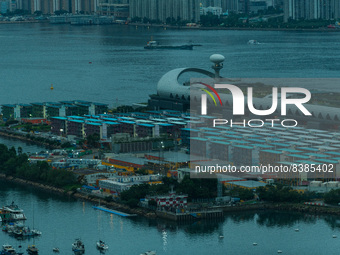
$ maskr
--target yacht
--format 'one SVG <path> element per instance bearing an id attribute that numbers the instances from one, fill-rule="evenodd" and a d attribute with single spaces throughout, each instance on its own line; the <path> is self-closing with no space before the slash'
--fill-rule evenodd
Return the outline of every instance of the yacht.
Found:
<path id="1" fill-rule="evenodd" d="M 27 249 L 28 254 L 33 255 L 38 254 L 38 248 L 34 245 L 29 245 Z"/>
<path id="2" fill-rule="evenodd" d="M 2 221 L 12 221 L 21 220 L 25 220 L 27 219 L 25 215 L 23 210 L 18 207 L 13 201 L 12 204 L 7 206 L 3 206 L 0 210 L 0 215 L 2 219 Z"/>
<path id="3" fill-rule="evenodd" d="M 108 245 L 104 243 L 106 242 L 99 240 L 96 244 L 98 249 L 101 250 L 107 250 L 108 249 Z"/>
<path id="4" fill-rule="evenodd" d="M 16 254 L 16 250 L 11 246 L 13 245 L 5 244 L 3 246 L 2 244 L 2 249 L 1 254 L 5 254 L 7 255 L 7 254 L 11 255 L 11 254 L 15 255 Z"/>
<path id="5" fill-rule="evenodd" d="M 74 243 L 72 245 L 72 251 L 77 252 L 81 252 L 85 251 L 85 247 L 83 243 L 80 239 L 76 239 Z"/>

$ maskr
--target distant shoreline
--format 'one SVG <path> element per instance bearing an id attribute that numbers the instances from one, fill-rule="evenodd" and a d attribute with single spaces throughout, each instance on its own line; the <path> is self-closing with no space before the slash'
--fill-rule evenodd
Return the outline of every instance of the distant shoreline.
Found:
<path id="1" fill-rule="evenodd" d="M 184 29 L 205 30 L 234 30 L 261 31 L 299 31 L 304 32 L 308 31 L 313 32 L 313 31 L 318 32 L 340 32 L 340 29 L 317 28 L 306 29 L 300 28 L 264 28 L 236 27 L 202 27 L 196 26 L 198 27 L 180 26 L 165 25 L 159 24 L 154 24 L 134 23 L 130 23 L 127 25 L 131 26 L 142 27 L 156 27 L 165 29 L 181 29 L 186 30 Z"/>
<path id="2" fill-rule="evenodd" d="M 50 21 L 46 20 L 26 20 L 24 21 L 0 21 L 0 25 L 3 24 L 19 24 L 34 23 L 46 23 Z"/>
<path id="3" fill-rule="evenodd" d="M 159 218 L 154 211 L 149 210 L 145 208 L 138 207 L 136 208 L 132 208 L 127 205 L 122 204 L 115 202 L 108 202 L 102 199 L 94 197 L 92 194 L 87 195 L 77 192 L 70 191 L 66 192 L 65 190 L 51 186 L 23 179 L 10 176 L 6 176 L 5 174 L 0 174 L 0 179 L 5 181 L 40 189 L 59 195 L 72 197 L 72 198 L 90 202 L 94 204 L 100 204 L 113 209 L 131 214 L 137 214 L 137 215 L 151 219 Z M 333 215 L 340 216 L 340 208 L 335 207 L 315 206 L 307 205 L 299 203 L 272 203 L 268 203 L 246 204 L 242 205 L 242 204 L 235 206 L 226 206 L 220 207 L 225 214 L 238 212 L 253 211 L 257 212 L 270 210 L 273 211 L 278 211 L 295 212 L 307 214 L 312 215 Z"/>
<path id="4" fill-rule="evenodd" d="M 340 29 L 330 29 L 325 27 L 319 28 L 308 28 L 310 29 L 304 28 L 258 28 L 252 27 L 254 28 L 248 27 L 212 27 L 190 26 L 192 27 L 186 26 L 179 26 L 159 24 L 154 24 L 134 23 L 128 23 L 129 26 L 144 27 L 163 28 L 164 30 L 168 29 L 191 30 L 191 29 L 196 30 L 219 30 L 242 31 L 285 31 L 308 32 L 340 32 Z M 0 25 L 3 24 L 10 24 L 43 23 L 49 23 L 49 20 L 27 20 L 23 21 L 0 21 Z M 111 25 L 126 25 L 119 23 L 112 23 Z M 109 25 L 108 23 L 104 25 Z M 88 26 L 87 24 L 83 26 Z M 71 24 L 66 24 L 69 25 Z"/>

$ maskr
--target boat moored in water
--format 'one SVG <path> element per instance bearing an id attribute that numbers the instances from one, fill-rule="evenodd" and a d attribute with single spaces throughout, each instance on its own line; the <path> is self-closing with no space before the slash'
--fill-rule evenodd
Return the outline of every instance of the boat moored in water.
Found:
<path id="1" fill-rule="evenodd" d="M 97 248 L 100 250 L 107 250 L 108 249 L 108 245 L 104 243 L 106 242 L 99 240 L 96 244 Z"/>
<path id="2" fill-rule="evenodd" d="M 28 254 L 32 254 L 33 255 L 38 254 L 38 248 L 34 245 L 29 245 L 27 249 Z"/>
<path id="3" fill-rule="evenodd" d="M 4 221 L 12 221 L 25 220 L 27 219 L 25 215 L 23 210 L 18 207 L 13 201 L 12 204 L 7 206 L 3 206 L 0 210 L 0 216 L 3 222 Z"/>
<path id="4" fill-rule="evenodd" d="M 80 239 L 76 239 L 74 243 L 72 245 L 72 251 L 77 252 L 83 252 L 85 251 L 85 247 L 83 243 Z"/>
<path id="5" fill-rule="evenodd" d="M 2 245 L 2 249 L 0 254 L 3 255 L 8 255 L 17 254 L 15 249 L 14 249 L 12 245 L 7 244 L 3 244 L 5 245 Z"/>

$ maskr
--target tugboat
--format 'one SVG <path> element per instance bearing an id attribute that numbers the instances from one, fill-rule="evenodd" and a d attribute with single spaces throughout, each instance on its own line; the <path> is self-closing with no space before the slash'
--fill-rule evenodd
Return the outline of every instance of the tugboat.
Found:
<path id="1" fill-rule="evenodd" d="M 80 239 L 76 239 L 74 243 L 72 245 L 72 251 L 77 252 L 84 252 L 85 250 L 84 244 L 83 243 Z"/>
<path id="2" fill-rule="evenodd" d="M 33 255 L 38 254 L 38 248 L 34 245 L 29 245 L 27 249 L 28 254 Z"/>
<path id="3" fill-rule="evenodd" d="M 145 47 L 144 45 L 144 49 L 172 49 L 189 50 L 193 50 L 193 46 L 197 46 L 192 44 L 180 45 L 173 45 L 175 46 L 167 45 L 161 45 L 156 41 L 149 41 Z"/>
<path id="4" fill-rule="evenodd" d="M 97 245 L 97 249 L 102 250 L 107 250 L 108 249 L 108 245 L 104 243 L 106 242 L 99 240 L 96 245 Z"/>

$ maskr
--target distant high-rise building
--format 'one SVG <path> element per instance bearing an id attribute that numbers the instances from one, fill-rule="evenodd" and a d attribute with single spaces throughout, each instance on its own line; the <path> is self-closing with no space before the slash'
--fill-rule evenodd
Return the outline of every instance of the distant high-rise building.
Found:
<path id="1" fill-rule="evenodd" d="M 284 19 L 286 23 L 290 19 L 298 20 L 299 19 L 304 19 L 308 20 L 315 19 L 324 19 L 329 20 L 338 19 L 340 16 L 340 0 L 284 0 Z"/>
<path id="2" fill-rule="evenodd" d="M 223 12 L 229 11 L 227 12 L 232 12 L 236 13 L 240 12 L 240 5 L 239 0 L 223 0 L 221 1 L 221 5 Z"/>
<path id="3" fill-rule="evenodd" d="M 98 3 L 98 13 L 102 15 L 114 16 L 117 20 L 119 19 L 126 20 L 129 16 L 129 0 L 99 0 Z"/>
<path id="4" fill-rule="evenodd" d="M 159 20 L 165 22 L 167 18 L 169 18 L 198 22 L 200 17 L 200 0 L 130 0 L 130 18 L 138 17 L 143 18 L 145 17 L 152 20 Z"/>

